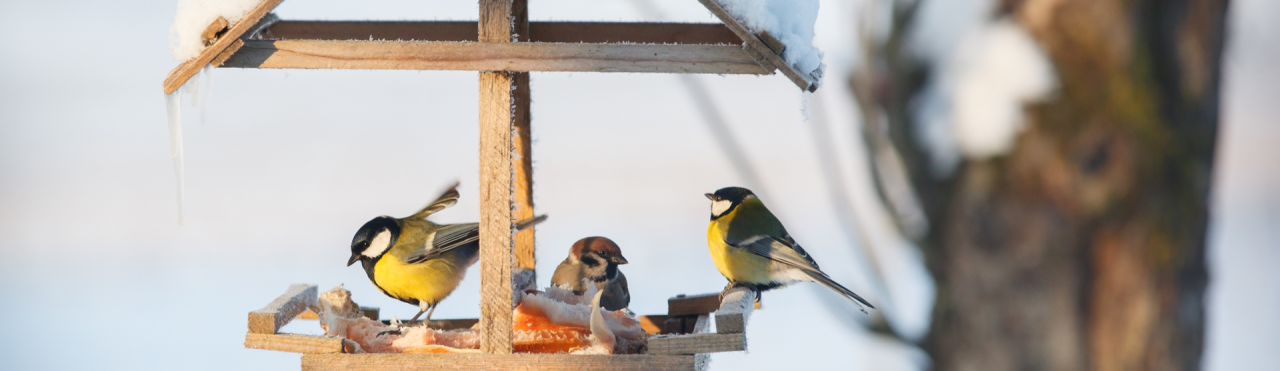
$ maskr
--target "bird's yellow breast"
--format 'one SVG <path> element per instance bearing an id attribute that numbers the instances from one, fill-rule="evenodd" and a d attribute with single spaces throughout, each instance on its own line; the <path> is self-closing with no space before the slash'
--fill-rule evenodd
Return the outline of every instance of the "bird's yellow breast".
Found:
<path id="1" fill-rule="evenodd" d="M 432 304 L 438 303 L 450 294 L 458 285 L 465 275 L 465 267 L 458 266 L 449 254 L 424 262 L 413 264 L 405 264 L 401 257 L 388 253 L 374 265 L 374 277 L 377 285 L 388 294 L 399 299 L 414 299 Z"/>
<path id="2" fill-rule="evenodd" d="M 750 252 L 745 249 L 728 245 L 725 241 L 730 223 L 741 208 L 739 207 L 718 219 L 710 222 L 708 229 L 708 245 L 712 259 L 718 270 L 728 279 L 733 282 L 764 284 L 772 282 L 771 262 L 766 258 Z"/>

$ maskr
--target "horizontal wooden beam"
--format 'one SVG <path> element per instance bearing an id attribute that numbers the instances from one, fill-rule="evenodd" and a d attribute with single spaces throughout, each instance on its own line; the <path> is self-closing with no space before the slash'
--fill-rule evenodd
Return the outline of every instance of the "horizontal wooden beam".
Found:
<path id="1" fill-rule="evenodd" d="M 257 68 L 446 70 L 495 71 L 624 72 L 691 73 L 721 74 L 768 74 L 740 46 L 714 45 L 602 44 L 580 43 L 497 43 L 463 42 L 286 40 L 247 40 L 242 48 L 223 63 L 220 67 Z"/>
<path id="2" fill-rule="evenodd" d="M 247 333 L 244 346 L 248 348 L 309 354 L 310 353 L 354 353 L 356 345 L 353 341 L 334 336 L 294 334 L 269 334 Z"/>
<path id="3" fill-rule="evenodd" d="M 703 333 L 701 334 L 673 335 L 658 335 L 650 337 L 647 342 L 648 353 L 656 355 L 675 354 L 690 355 L 704 353 L 742 351 L 746 349 L 746 335 L 741 333 L 733 334 Z"/>
<path id="4" fill-rule="evenodd" d="M 691 295 L 686 295 L 682 294 L 668 299 L 668 316 L 700 315 L 713 312 L 720 307 L 719 295 L 716 292 L 711 294 Z"/>
<path id="5" fill-rule="evenodd" d="M 248 312 L 248 328 L 251 333 L 268 334 L 274 334 L 281 328 L 317 302 L 317 285 L 295 284 L 289 287 L 286 292 L 259 310 Z"/>
<path id="6" fill-rule="evenodd" d="M 407 370 L 411 369 L 434 370 L 571 370 L 578 371 L 635 370 L 694 370 L 694 357 L 686 355 L 581 355 L 559 354 L 303 354 L 301 370 Z"/>
<path id="7" fill-rule="evenodd" d="M 710 327 L 710 320 L 709 315 L 698 315 L 692 334 L 682 335 L 662 335 L 652 336 L 647 340 L 648 354 L 672 354 L 691 355 L 720 352 L 741 351 L 746 349 L 746 335 L 741 333 L 733 334 L 725 334 L 709 333 Z"/>
<path id="8" fill-rule="evenodd" d="M 559 43 L 644 43 L 667 44 L 716 44 L 739 45 L 743 42 L 723 24 L 712 23 L 570 22 L 530 22 L 527 41 Z M 473 21 L 285 21 L 278 22 L 259 33 L 263 39 L 298 40 L 398 40 L 473 42 L 478 41 L 477 22 Z"/>

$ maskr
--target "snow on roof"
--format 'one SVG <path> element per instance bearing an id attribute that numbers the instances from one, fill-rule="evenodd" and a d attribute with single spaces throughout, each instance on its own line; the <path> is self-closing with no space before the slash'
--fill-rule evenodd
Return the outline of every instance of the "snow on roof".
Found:
<path id="1" fill-rule="evenodd" d="M 175 60 L 186 61 L 199 55 L 205 47 L 201 38 L 201 33 L 219 17 L 225 18 L 232 26 L 259 4 L 262 0 L 179 0 L 174 23 L 171 27 L 170 34 L 170 45 Z"/>
<path id="2" fill-rule="evenodd" d="M 783 59 L 801 73 L 820 79 L 825 69 L 822 59 L 823 53 L 813 45 L 814 31 L 819 8 L 819 0 L 716 0 L 724 9 L 753 33 L 767 31 L 784 44 L 786 48 L 782 55 Z"/>

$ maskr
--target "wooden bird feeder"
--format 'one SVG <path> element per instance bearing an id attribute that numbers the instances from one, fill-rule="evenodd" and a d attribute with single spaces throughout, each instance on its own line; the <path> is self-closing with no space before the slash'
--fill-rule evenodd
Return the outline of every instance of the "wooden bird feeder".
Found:
<path id="1" fill-rule="evenodd" d="M 698 0 L 724 23 L 707 24 L 667 23 L 528 22 L 526 0 L 479 0 L 478 22 L 283 21 L 270 12 L 283 0 L 264 0 L 234 25 L 220 18 L 202 33 L 207 47 L 198 56 L 177 66 L 163 81 L 166 95 L 176 91 L 206 65 L 218 68 L 456 70 L 479 71 L 481 319 L 431 321 L 434 329 L 479 326 L 482 354 L 349 354 L 354 348 L 351 341 L 337 337 L 277 333 L 280 328 L 296 317 L 308 318 L 307 309 L 318 299 L 316 286 L 295 285 L 266 307 L 250 313 L 245 347 L 302 353 L 302 369 L 426 368 L 467 369 L 691 370 L 705 368 L 708 353 L 746 350 L 745 323 L 753 307 L 754 293 L 740 289 L 729 292 L 722 304 L 716 294 L 670 298 L 667 316 L 641 316 L 642 325 L 650 334 L 646 355 L 513 354 L 513 309 L 521 292 L 535 286 L 534 228 L 512 235 L 513 221 L 533 217 L 529 71 L 737 74 L 767 75 L 779 70 L 803 90 L 816 91 L 816 79 L 793 68 L 780 57 L 785 46 L 766 31 L 753 34 L 714 0 Z M 716 331 L 710 330 L 710 316 L 716 313 Z M 368 308 L 365 315 L 377 318 L 377 309 Z"/>

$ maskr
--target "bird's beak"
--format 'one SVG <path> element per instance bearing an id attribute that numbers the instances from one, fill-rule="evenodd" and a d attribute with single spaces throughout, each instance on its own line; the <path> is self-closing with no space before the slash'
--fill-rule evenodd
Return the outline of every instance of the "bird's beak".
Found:
<path id="1" fill-rule="evenodd" d="M 710 193 L 706 193 L 705 196 L 710 200 L 715 200 L 715 196 L 714 195 Z"/>
<path id="2" fill-rule="evenodd" d="M 613 255 L 615 256 L 611 257 L 610 261 L 616 264 L 621 265 L 628 264 L 628 262 L 623 256 L 619 255 Z"/>
<path id="3" fill-rule="evenodd" d="M 349 259 L 347 266 L 349 266 L 348 267 L 352 265 L 356 262 L 360 260 L 361 255 L 357 254 L 353 254 Z"/>

